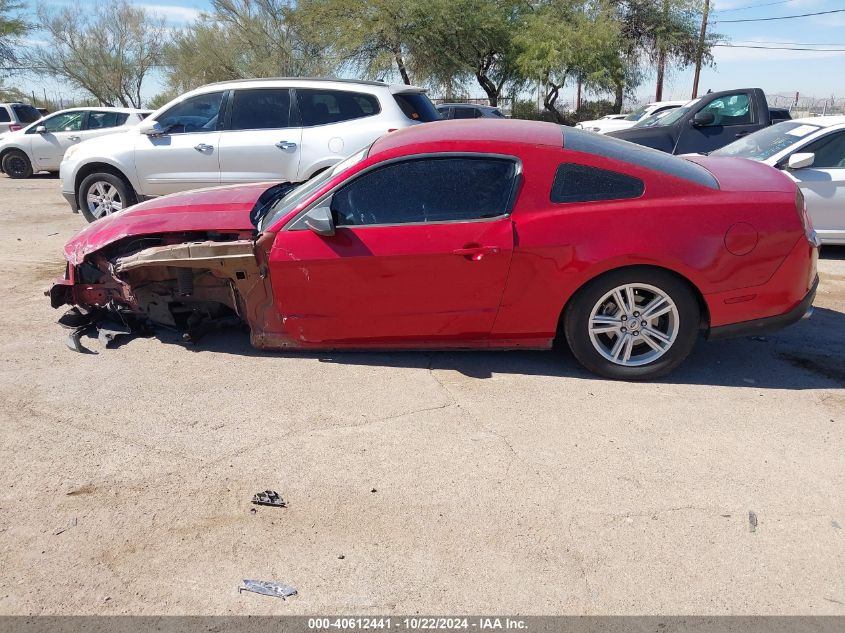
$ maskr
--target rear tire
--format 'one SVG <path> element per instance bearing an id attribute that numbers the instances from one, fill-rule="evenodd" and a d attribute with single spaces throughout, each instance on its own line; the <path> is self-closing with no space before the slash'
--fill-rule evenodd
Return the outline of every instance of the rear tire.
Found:
<path id="1" fill-rule="evenodd" d="M 98 172 L 87 176 L 81 183 L 77 193 L 77 200 L 79 208 L 83 215 L 89 222 L 93 222 L 106 216 L 131 206 L 137 202 L 135 193 L 130 185 L 122 178 L 112 173 L 104 172 Z"/>
<path id="2" fill-rule="evenodd" d="M 32 165 L 30 160 L 24 152 L 17 150 L 11 150 L 3 157 L 2 166 L 3 170 L 10 178 L 17 179 L 25 179 L 31 177 L 33 173 Z"/>
<path id="3" fill-rule="evenodd" d="M 680 365 L 694 347 L 700 329 L 700 307 L 692 288 L 682 279 L 668 272 L 645 267 L 633 267 L 610 272 L 587 284 L 569 302 L 564 315 L 564 334 L 574 356 L 589 371 L 606 378 L 635 381 L 655 379 L 667 374 Z"/>

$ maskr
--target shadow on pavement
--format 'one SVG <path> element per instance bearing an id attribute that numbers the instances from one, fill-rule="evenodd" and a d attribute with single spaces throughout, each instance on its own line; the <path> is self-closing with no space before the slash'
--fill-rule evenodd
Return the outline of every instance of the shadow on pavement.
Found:
<path id="1" fill-rule="evenodd" d="M 845 332 L 845 313 L 817 307 L 813 316 L 773 335 L 712 342 L 701 339 L 688 359 L 670 375 L 656 382 L 666 384 L 696 384 L 773 389 L 814 389 L 845 385 L 845 337 L 833 337 L 830 332 Z M 581 367 L 567 350 L 538 351 L 404 352 L 280 352 L 258 350 L 250 346 L 246 333 L 230 331 L 211 333 L 187 349 L 256 357 L 312 358 L 327 363 L 386 367 L 453 370 L 472 378 L 485 379 L 497 375 L 529 375 L 591 379 L 597 379 Z M 178 342 L 175 334 L 160 332 L 159 337 L 167 342 Z"/>

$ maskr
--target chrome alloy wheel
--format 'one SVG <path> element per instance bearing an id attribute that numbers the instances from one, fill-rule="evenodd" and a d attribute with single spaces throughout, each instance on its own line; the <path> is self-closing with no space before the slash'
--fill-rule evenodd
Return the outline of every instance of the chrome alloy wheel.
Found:
<path id="1" fill-rule="evenodd" d="M 99 181 L 93 184 L 89 189 L 86 198 L 89 212 L 96 218 L 100 218 L 123 209 L 124 203 L 117 188 L 109 182 Z"/>
<path id="2" fill-rule="evenodd" d="M 662 356 L 673 346 L 679 330 L 679 311 L 672 299 L 661 289 L 651 285 L 634 283 L 616 287 L 601 297 L 592 309 L 589 321 L 589 335 L 593 346 L 604 358 L 618 365 L 634 367 L 649 364 Z"/>

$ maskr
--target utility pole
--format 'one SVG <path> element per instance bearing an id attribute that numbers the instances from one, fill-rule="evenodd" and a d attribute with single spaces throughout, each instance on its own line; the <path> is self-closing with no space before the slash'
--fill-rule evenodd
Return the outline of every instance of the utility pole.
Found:
<path id="1" fill-rule="evenodd" d="M 658 43 L 657 73 L 656 82 L 655 101 L 662 101 L 666 59 L 666 44 L 665 39 L 669 17 L 669 0 L 663 0 L 663 25 L 661 29 L 663 34 Z"/>
<path id="2" fill-rule="evenodd" d="M 706 34 L 710 4 L 710 0 L 704 0 L 704 4 L 703 11 L 701 28 L 699 38 L 696 54 L 696 58 L 692 98 L 696 98 L 698 93 L 700 73 L 704 47 L 706 39 Z"/>

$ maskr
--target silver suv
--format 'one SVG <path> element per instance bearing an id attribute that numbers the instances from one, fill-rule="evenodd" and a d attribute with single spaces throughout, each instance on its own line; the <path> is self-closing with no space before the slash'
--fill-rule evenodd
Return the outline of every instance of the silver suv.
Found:
<path id="1" fill-rule="evenodd" d="M 21 129 L 27 125 L 40 119 L 42 115 L 37 109 L 30 105 L 21 103 L 0 103 L 0 134 L 7 132 L 13 132 Z"/>
<path id="2" fill-rule="evenodd" d="M 254 79 L 210 84 L 183 95 L 150 115 L 143 123 L 128 132 L 82 143 L 67 150 L 60 168 L 63 194 L 74 210 L 80 210 L 90 222 L 150 197 L 209 186 L 268 181 L 302 182 L 329 167 L 387 132 L 440 118 L 422 88 L 376 82 L 309 79 Z"/>

